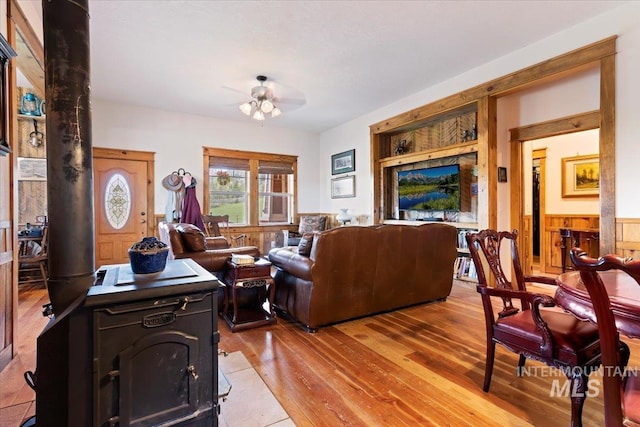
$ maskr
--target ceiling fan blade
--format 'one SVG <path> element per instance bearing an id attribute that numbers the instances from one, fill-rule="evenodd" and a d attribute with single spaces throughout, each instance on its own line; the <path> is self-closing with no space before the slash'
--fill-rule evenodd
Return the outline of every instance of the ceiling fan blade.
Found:
<path id="1" fill-rule="evenodd" d="M 245 97 L 249 97 L 250 99 L 250 93 L 246 92 L 247 91 L 242 91 L 229 86 L 224 85 L 220 87 L 223 89 L 228 90 L 229 90 L 242 95 Z"/>
<path id="2" fill-rule="evenodd" d="M 306 99 L 299 99 L 289 98 L 275 97 L 273 101 L 277 104 L 285 104 L 296 105 L 301 106 L 306 104 Z"/>

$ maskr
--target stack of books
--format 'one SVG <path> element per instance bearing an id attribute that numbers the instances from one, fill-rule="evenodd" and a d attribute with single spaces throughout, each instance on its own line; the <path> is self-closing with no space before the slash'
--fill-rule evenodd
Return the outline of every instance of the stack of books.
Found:
<path id="1" fill-rule="evenodd" d="M 232 254 L 231 261 L 233 263 L 237 265 L 247 266 L 248 265 L 254 265 L 255 263 L 254 257 L 250 255 L 240 254 Z"/>
<path id="2" fill-rule="evenodd" d="M 454 263 L 454 270 L 453 274 L 454 278 L 463 280 L 468 279 L 477 280 L 477 274 L 476 267 L 471 257 L 465 256 L 459 256 Z"/>

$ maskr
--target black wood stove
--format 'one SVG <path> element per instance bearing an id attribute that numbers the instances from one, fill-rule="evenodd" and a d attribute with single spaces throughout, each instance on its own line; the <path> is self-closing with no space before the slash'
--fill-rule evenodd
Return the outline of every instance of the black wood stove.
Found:
<path id="1" fill-rule="evenodd" d="M 102 267 L 96 274 L 96 282 L 83 297 L 78 299 L 60 315 L 51 320 L 37 340 L 37 369 L 35 377 L 36 399 L 36 422 L 38 426 L 110 427 L 115 426 L 217 426 L 218 407 L 217 402 L 217 349 L 219 338 L 217 327 L 217 278 L 190 259 L 168 261 L 164 272 L 148 275 L 135 275 L 128 264 Z"/>

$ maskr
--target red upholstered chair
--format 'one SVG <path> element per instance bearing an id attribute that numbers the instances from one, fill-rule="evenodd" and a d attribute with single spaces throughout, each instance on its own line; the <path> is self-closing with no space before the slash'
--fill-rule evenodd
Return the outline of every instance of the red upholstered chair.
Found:
<path id="1" fill-rule="evenodd" d="M 481 296 L 485 317 L 487 350 L 483 390 L 488 393 L 492 374 L 496 342 L 519 355 L 518 372 L 523 368 L 526 358 L 542 361 L 550 366 L 563 369 L 571 382 L 571 389 L 579 393 L 572 393 L 571 426 L 581 426 L 581 417 L 589 373 L 596 370 L 600 364 L 600 352 L 597 326 L 589 322 L 583 322 L 560 310 L 541 310 L 541 307 L 551 307 L 556 304 L 551 296 L 527 292 L 526 283 L 534 282 L 555 285 L 555 280 L 551 278 L 523 275 L 517 245 L 517 232 L 483 230 L 477 233 L 468 233 L 466 237 L 472 258 L 477 270 L 479 283 L 477 289 Z M 510 253 L 502 255 L 509 256 L 510 262 L 503 266 L 501 259 L 501 246 L 505 242 Z M 496 316 L 494 312 L 492 299 L 500 300 L 502 308 Z M 510 281 L 504 271 L 511 271 L 514 275 Z M 520 308 L 513 306 L 513 300 L 520 300 Z"/>
<path id="2" fill-rule="evenodd" d="M 588 257 L 586 252 L 579 248 L 573 248 L 570 253 L 571 260 L 580 273 L 582 281 L 589 293 L 597 320 L 601 343 L 602 363 L 605 368 L 603 376 L 605 412 L 605 422 L 607 427 L 626 425 L 630 422 L 634 425 L 640 424 L 640 379 L 635 375 L 624 376 L 622 370 L 614 367 L 625 367 L 629 356 L 628 347 L 619 340 L 619 334 L 617 330 L 609 296 L 598 272 L 615 269 L 623 271 L 631 276 L 636 282 L 640 283 L 640 261 L 634 261 L 613 255 L 606 255 L 598 259 Z"/>

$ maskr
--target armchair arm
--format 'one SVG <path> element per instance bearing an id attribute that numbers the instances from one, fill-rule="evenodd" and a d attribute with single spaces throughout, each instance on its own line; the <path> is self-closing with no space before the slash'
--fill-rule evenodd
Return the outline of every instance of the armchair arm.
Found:
<path id="1" fill-rule="evenodd" d="M 515 290 L 492 288 L 485 286 L 481 286 L 477 285 L 477 290 L 480 294 L 490 296 L 496 296 L 506 298 L 513 298 L 522 300 L 531 304 L 540 304 L 546 307 L 552 307 L 556 305 L 554 299 L 548 295 L 531 293 L 531 292 Z"/>
<path id="2" fill-rule="evenodd" d="M 219 236 L 215 236 L 217 237 L 207 237 L 205 238 L 206 242 L 206 247 L 208 250 L 225 249 L 229 248 L 230 246 L 228 242 L 225 237 Z"/>
<path id="3" fill-rule="evenodd" d="M 537 294 L 524 291 L 503 289 L 491 288 L 484 286 L 477 286 L 477 291 L 483 295 L 492 296 L 496 296 L 504 298 L 514 298 L 529 303 L 531 306 L 530 312 L 534 323 L 541 334 L 543 341 L 540 347 L 541 352 L 544 357 L 552 358 L 554 344 L 552 335 L 548 326 L 541 316 L 540 311 L 540 306 L 547 307 L 552 307 L 556 305 L 554 300 L 551 296 L 542 294 Z"/>
<path id="4" fill-rule="evenodd" d="M 308 281 L 312 281 L 311 269 L 313 265 L 313 261 L 309 258 L 284 248 L 277 248 L 271 250 L 268 255 L 269 259 L 276 267 L 281 269 L 294 276 Z"/>
<path id="5" fill-rule="evenodd" d="M 532 275 L 530 276 L 524 276 L 524 281 L 526 282 L 539 283 L 557 286 L 556 279 L 554 278 L 542 276 Z"/>

